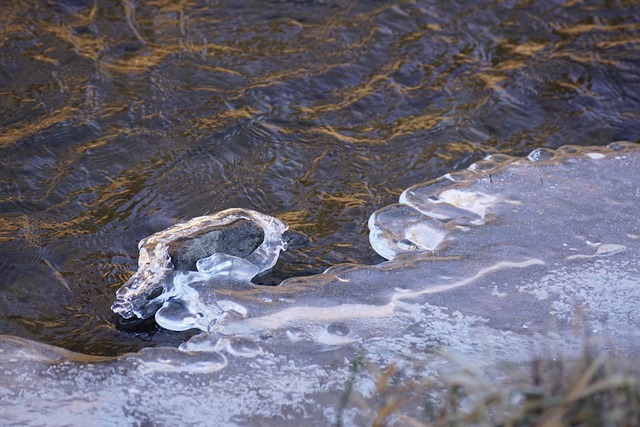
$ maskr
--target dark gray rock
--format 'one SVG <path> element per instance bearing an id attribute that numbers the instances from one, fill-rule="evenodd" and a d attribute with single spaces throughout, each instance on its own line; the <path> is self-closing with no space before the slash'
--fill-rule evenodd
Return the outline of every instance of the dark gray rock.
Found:
<path id="1" fill-rule="evenodd" d="M 264 230 L 253 222 L 241 219 L 226 225 L 211 227 L 197 234 L 175 240 L 168 244 L 167 248 L 176 270 L 196 271 L 196 261 L 216 253 L 223 253 L 244 258 L 249 255 L 262 244 L 264 237 Z"/>

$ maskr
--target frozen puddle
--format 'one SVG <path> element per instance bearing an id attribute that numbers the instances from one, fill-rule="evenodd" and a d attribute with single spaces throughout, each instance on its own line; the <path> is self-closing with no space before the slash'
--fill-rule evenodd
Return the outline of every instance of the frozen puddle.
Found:
<path id="1" fill-rule="evenodd" d="M 640 237 L 637 215 L 640 199 L 640 152 L 634 143 L 615 143 L 607 147 L 564 147 L 556 151 L 538 149 L 522 160 L 502 155 L 491 156 L 467 169 L 406 189 L 397 203 L 375 212 L 369 222 L 372 248 L 390 261 L 374 266 L 337 265 L 321 275 L 285 280 L 278 288 L 253 285 L 250 278 L 272 267 L 286 244 L 283 234 L 288 227 L 281 221 L 256 212 L 238 209 L 196 219 L 148 237 L 140 243 L 140 270 L 119 292 L 113 310 L 126 317 L 154 317 L 164 327 L 176 330 L 197 328 L 203 331 L 177 349 L 154 348 L 112 359 L 95 358 L 8 336 L 0 337 L 0 417 L 18 425 L 81 424 L 88 417 L 106 425 L 204 425 L 215 419 L 217 425 L 300 425 L 327 425 L 335 422 L 339 401 L 357 359 L 374 368 L 360 374 L 353 386 L 362 397 L 373 394 L 375 375 L 369 373 L 394 362 L 402 366 L 407 377 L 422 378 L 435 375 L 449 363 L 436 352 L 442 346 L 472 362 L 490 367 L 502 362 L 523 363 L 552 351 L 578 356 L 586 331 L 593 343 L 637 363 L 640 359 L 639 327 L 640 279 L 638 268 Z M 199 231 L 202 240 L 224 242 L 217 229 L 240 220 L 245 221 L 233 233 L 260 238 L 233 253 L 194 255 L 192 268 L 176 268 L 178 255 L 171 256 L 170 245 Z M 344 423 L 366 423 L 373 415 L 361 406 L 349 406 L 342 415 Z"/>

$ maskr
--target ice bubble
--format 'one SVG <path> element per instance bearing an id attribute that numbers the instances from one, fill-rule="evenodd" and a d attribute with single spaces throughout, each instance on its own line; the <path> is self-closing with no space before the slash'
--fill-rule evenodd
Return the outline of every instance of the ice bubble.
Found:
<path id="1" fill-rule="evenodd" d="M 356 340 L 347 334 L 348 335 L 342 335 L 333 333 L 327 329 L 322 328 L 314 331 L 309 336 L 316 342 L 328 346 L 340 346 L 352 343 Z"/>
<path id="2" fill-rule="evenodd" d="M 494 154 L 486 157 L 482 160 L 470 165 L 468 169 L 471 171 L 489 173 L 500 168 L 516 159 L 514 157 L 502 154 Z"/>
<path id="3" fill-rule="evenodd" d="M 345 336 L 349 335 L 350 331 L 348 327 L 348 326 L 343 323 L 332 323 L 327 326 L 327 332 L 334 335 L 341 336 Z"/>
<path id="4" fill-rule="evenodd" d="M 553 150 L 546 148 L 539 148 L 532 151 L 527 157 L 527 159 L 533 162 L 539 162 L 553 160 L 557 156 L 557 152 Z"/>

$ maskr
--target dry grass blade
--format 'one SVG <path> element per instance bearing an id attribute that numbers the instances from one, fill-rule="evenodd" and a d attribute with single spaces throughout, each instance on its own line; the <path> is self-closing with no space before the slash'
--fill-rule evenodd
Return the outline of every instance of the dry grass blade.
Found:
<path id="1" fill-rule="evenodd" d="M 449 354 L 444 350 L 440 354 L 446 354 L 451 365 L 446 371 L 454 374 L 419 379 L 406 376 L 404 365 L 392 365 L 382 370 L 372 368 L 366 372 L 375 380 L 375 394 L 363 399 L 368 403 L 360 407 L 370 415 L 372 426 L 403 425 L 414 427 L 492 426 L 509 427 L 542 426 L 548 427 L 609 426 L 631 427 L 640 425 L 640 381 L 636 375 L 622 372 L 620 364 L 611 365 L 604 356 L 593 359 L 587 351 L 579 361 L 555 360 L 537 360 L 532 362 L 532 369 L 528 374 L 519 366 L 487 368 Z"/>

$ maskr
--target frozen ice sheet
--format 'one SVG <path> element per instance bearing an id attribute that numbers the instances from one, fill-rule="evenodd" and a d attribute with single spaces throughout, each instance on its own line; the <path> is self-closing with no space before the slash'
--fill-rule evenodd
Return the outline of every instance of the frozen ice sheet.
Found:
<path id="1" fill-rule="evenodd" d="M 487 367 L 507 363 L 520 363 L 551 354 L 579 355 L 586 332 L 593 344 L 635 363 L 640 362 L 640 344 L 635 337 L 640 324 L 640 282 L 637 263 L 640 253 L 640 233 L 637 217 L 640 195 L 640 152 L 635 144 L 617 142 L 606 148 L 564 147 L 558 150 L 537 150 L 524 159 L 495 155 L 464 170 L 406 189 L 397 205 L 377 211 L 370 221 L 373 246 L 390 260 L 375 266 L 338 265 L 317 276 L 287 279 L 278 287 L 255 286 L 247 280 L 256 270 L 241 259 L 219 256 L 201 261 L 197 272 L 171 272 L 171 283 L 163 282 L 162 310 L 177 328 L 197 326 L 204 330 L 177 349 L 155 348 L 109 360 L 93 358 L 12 337 L 0 337 L 0 416 L 16 424 L 39 425 L 55 419 L 63 426 L 90 416 L 106 424 L 129 424 L 142 421 L 160 425 L 201 425 L 214 417 L 219 425 L 301 424 L 322 425 L 334 423 L 340 399 L 358 357 L 374 368 L 400 362 L 407 377 L 434 377 L 451 363 L 435 351 L 443 346 L 473 363 Z M 354 405 L 343 414 L 345 424 L 367 424 L 373 415 Z M 363 372 L 353 386 L 360 395 L 371 395 L 376 377 Z M 149 313 L 149 301 L 143 291 L 139 311 Z M 192 278 L 212 274 L 220 283 Z M 195 312 L 214 318 L 197 323 Z M 283 249 L 277 238 L 274 252 Z"/>

